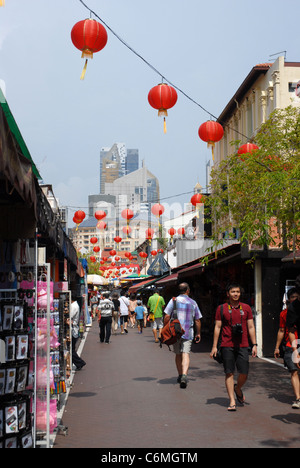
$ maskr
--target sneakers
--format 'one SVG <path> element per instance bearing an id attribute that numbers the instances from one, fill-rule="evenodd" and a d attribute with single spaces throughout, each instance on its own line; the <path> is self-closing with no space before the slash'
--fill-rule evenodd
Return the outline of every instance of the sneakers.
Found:
<path id="1" fill-rule="evenodd" d="M 300 409 L 300 399 L 296 400 L 294 403 L 293 401 L 292 408 L 295 409 Z"/>
<path id="2" fill-rule="evenodd" d="M 187 386 L 187 375 L 183 374 L 181 377 L 180 382 L 180 388 L 186 388 Z"/>

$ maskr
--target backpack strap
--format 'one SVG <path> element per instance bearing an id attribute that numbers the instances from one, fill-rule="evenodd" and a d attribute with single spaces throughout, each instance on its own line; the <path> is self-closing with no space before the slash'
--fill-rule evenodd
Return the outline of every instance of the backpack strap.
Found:
<path id="1" fill-rule="evenodd" d="M 176 319 L 178 319 L 177 310 L 177 301 L 176 297 L 173 297 L 173 310 L 171 314 L 170 321 L 172 316 L 173 316 L 173 320 Z"/>

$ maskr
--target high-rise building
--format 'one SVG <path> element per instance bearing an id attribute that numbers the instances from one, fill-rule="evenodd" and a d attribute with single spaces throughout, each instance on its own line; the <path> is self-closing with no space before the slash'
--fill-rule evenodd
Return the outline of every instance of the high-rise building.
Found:
<path id="1" fill-rule="evenodd" d="M 151 206 L 150 205 L 159 201 L 160 197 L 159 180 L 148 170 L 143 162 L 142 168 L 139 169 L 129 174 L 110 182 L 105 183 L 105 193 L 111 195 L 115 196 L 119 209 L 123 209 L 130 205 L 136 212 L 141 210 L 141 205 L 144 212 L 145 205 Z"/>
<path id="2" fill-rule="evenodd" d="M 139 167 L 139 153 L 138 149 L 126 149 L 125 143 L 116 143 L 110 148 L 103 147 L 100 152 L 100 193 L 103 194 L 105 193 L 105 184 L 114 182 L 115 180 L 132 172 L 137 170 Z"/>
<path id="3" fill-rule="evenodd" d="M 128 149 L 127 152 L 126 162 L 125 169 L 125 174 L 123 175 L 127 175 L 139 169 L 139 153 L 138 149 Z"/>

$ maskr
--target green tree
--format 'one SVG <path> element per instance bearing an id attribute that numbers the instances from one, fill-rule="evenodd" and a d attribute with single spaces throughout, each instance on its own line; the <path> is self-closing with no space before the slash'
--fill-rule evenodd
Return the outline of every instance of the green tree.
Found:
<path id="1" fill-rule="evenodd" d="M 300 244 L 300 109 L 290 106 L 285 109 L 274 111 L 266 123 L 262 125 L 255 138 L 255 144 L 259 147 L 257 151 L 240 156 L 236 152 L 228 157 L 212 170 L 211 187 L 211 194 L 206 203 L 206 207 L 211 216 L 213 231 L 214 248 L 223 243 L 225 237 L 231 237 L 237 228 L 240 232 L 240 240 L 243 245 L 251 244 L 260 248 L 266 246 L 278 246 L 295 250 Z"/>

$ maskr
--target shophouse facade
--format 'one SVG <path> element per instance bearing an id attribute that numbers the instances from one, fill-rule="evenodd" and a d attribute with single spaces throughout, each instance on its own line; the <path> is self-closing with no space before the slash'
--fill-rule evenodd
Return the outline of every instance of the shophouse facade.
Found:
<path id="1" fill-rule="evenodd" d="M 215 150 L 215 165 L 234 152 L 236 148 L 230 142 L 239 141 L 243 144 L 253 139 L 261 126 L 275 109 L 283 109 L 290 105 L 300 107 L 300 98 L 296 93 L 296 87 L 300 77 L 300 62 L 286 62 L 282 55 L 273 63 L 265 63 L 254 66 L 250 72 L 220 115 L 217 120 L 224 127 L 224 137 L 220 142 L 216 143 Z"/>

